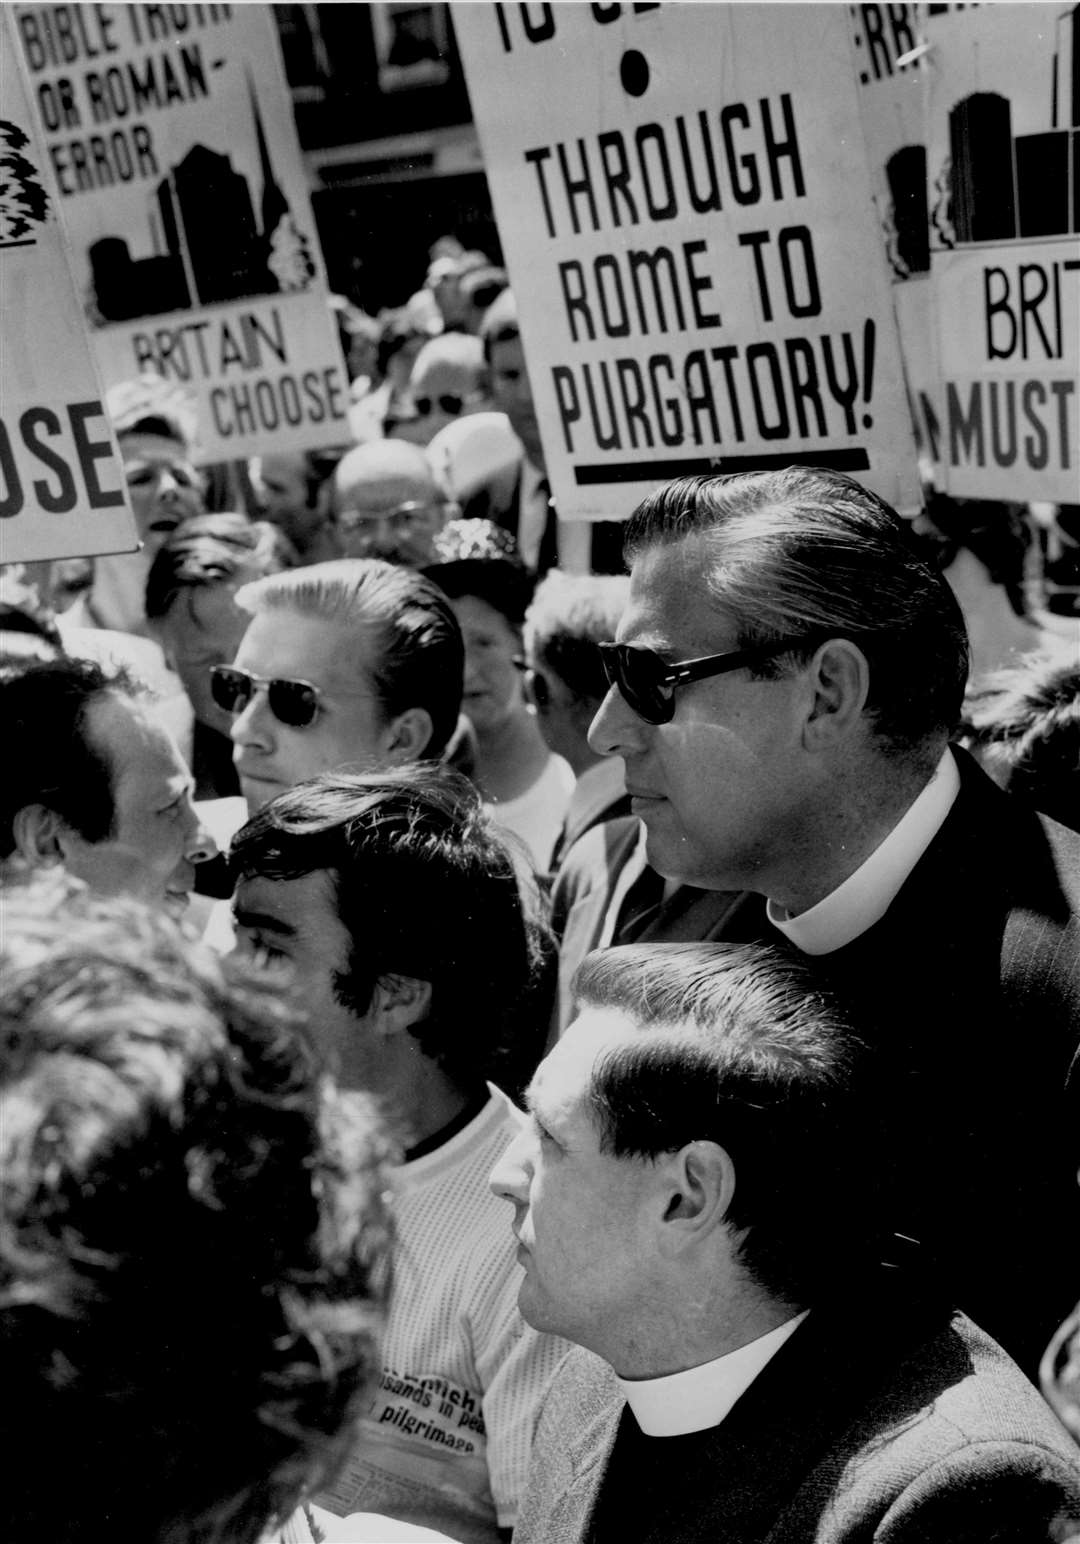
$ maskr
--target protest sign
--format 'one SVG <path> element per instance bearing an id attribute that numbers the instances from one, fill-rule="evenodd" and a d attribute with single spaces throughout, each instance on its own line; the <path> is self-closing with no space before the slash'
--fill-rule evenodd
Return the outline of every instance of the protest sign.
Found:
<path id="1" fill-rule="evenodd" d="M 932 17 L 927 28 L 932 51 L 929 162 L 932 278 L 943 389 L 942 455 L 947 492 L 959 497 L 1076 502 L 1080 488 L 1077 377 L 1080 364 L 1080 229 L 1076 11 L 1043 4 L 983 6 L 961 14 Z"/>
<path id="2" fill-rule="evenodd" d="M 929 93 L 929 50 L 925 40 L 927 7 L 913 4 L 863 5 L 851 8 L 852 35 L 856 53 L 863 124 L 869 166 L 890 271 L 905 379 L 923 476 L 941 484 L 939 428 L 942 412 L 929 277 L 930 263 L 927 185 L 927 148 Z"/>
<path id="3" fill-rule="evenodd" d="M 69 238 L 106 388 L 150 370 L 190 391 L 200 428 L 196 457 L 204 462 L 243 456 L 259 450 L 289 451 L 347 441 L 347 381 L 335 327 L 328 310 L 322 264 L 271 7 L 260 5 L 83 5 L 15 6 L 15 23 Z"/>
<path id="4" fill-rule="evenodd" d="M 847 8 L 832 6 L 597 4 L 572 6 L 483 4 L 455 8 L 453 15 L 514 290 L 553 490 L 563 518 L 619 518 L 666 478 L 690 472 L 752 470 L 800 462 L 846 469 L 907 511 L 919 505 L 912 427 L 905 399 L 882 237 L 875 216 L 859 111 L 857 76 Z"/>
<path id="5" fill-rule="evenodd" d="M 138 543 L 116 442 L 103 409 L 101 389 L 56 210 L 54 191 L 9 27 L 9 12 L 0 11 L 0 313 L 3 319 L 3 343 L 0 349 L 0 564 L 132 550 Z"/>
<path id="6" fill-rule="evenodd" d="M 926 142 L 928 73 L 920 29 L 919 7 L 912 4 L 861 5 L 852 9 L 852 33 L 858 70 L 862 118 L 870 173 L 884 233 L 886 253 L 894 282 L 929 271 L 928 217 L 926 187 Z"/>

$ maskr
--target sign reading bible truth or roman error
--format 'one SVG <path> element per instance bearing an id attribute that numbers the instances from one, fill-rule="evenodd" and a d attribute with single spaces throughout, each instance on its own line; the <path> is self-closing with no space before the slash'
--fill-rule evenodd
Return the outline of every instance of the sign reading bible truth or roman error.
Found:
<path id="1" fill-rule="evenodd" d="M 328 310 L 324 274 L 272 12 L 264 5 L 61 4 L 13 6 L 15 28 L 73 252 L 76 274 L 107 387 L 150 370 L 189 391 L 199 424 L 198 458 L 205 461 L 325 445 L 348 439 L 346 377 L 336 330 Z"/>
<path id="2" fill-rule="evenodd" d="M 133 550 L 138 544 L 116 443 L 102 405 L 102 391 L 76 292 L 48 168 L 18 64 L 8 11 L 0 11 L 0 314 L 3 332 L 0 344 L 0 563 Z"/>
<path id="3" fill-rule="evenodd" d="M 798 462 L 846 470 L 909 512 L 920 503 L 912 429 L 904 391 L 884 243 L 872 198 L 848 9 L 838 6 L 837 5 L 479 4 L 455 7 L 453 15 L 515 295 L 553 490 L 564 518 L 619 518 L 663 480 L 689 472 L 757 470 Z"/>

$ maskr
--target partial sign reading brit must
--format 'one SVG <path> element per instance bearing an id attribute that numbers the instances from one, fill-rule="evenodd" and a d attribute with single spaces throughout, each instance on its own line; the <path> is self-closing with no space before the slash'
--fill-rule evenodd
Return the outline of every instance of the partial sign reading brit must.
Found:
<path id="1" fill-rule="evenodd" d="M 934 52 L 930 157 L 930 241 L 943 390 L 939 436 L 947 491 L 960 497 L 1076 503 L 1080 486 L 1080 202 L 1078 195 L 1079 45 L 1076 9 L 1039 5 L 997 5 L 932 18 L 928 30 Z"/>

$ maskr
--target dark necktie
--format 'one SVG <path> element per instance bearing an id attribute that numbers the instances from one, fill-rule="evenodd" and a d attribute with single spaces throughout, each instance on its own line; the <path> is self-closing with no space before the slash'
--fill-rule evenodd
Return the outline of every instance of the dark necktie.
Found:
<path id="1" fill-rule="evenodd" d="M 612 944 L 628 943 L 636 940 L 663 900 L 665 880 L 655 871 L 647 866 L 629 888 L 618 913 L 612 937 Z"/>

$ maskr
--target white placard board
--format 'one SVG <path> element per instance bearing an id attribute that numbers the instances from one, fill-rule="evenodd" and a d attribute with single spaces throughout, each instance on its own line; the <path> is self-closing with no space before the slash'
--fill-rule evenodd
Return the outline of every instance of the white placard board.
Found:
<path id="1" fill-rule="evenodd" d="M 102 5 L 13 6 L 24 61 L 106 387 L 151 370 L 190 393 L 200 431 L 195 457 L 202 462 L 347 442 L 347 380 L 336 330 L 327 306 L 326 283 L 272 11 L 267 5 L 140 6 Z"/>
<path id="2" fill-rule="evenodd" d="M 994 5 L 929 19 L 932 76 L 929 166 L 933 290 L 943 398 L 942 449 L 946 489 L 953 496 L 1002 500 L 1076 502 L 1080 497 L 1080 238 L 1080 139 L 1072 97 L 1077 47 L 1076 10 L 1051 4 Z"/>
<path id="3" fill-rule="evenodd" d="M 926 149 L 929 71 L 923 36 L 925 29 L 924 6 L 913 4 L 868 4 L 851 7 L 851 21 L 868 158 L 892 279 L 897 283 L 929 272 L 928 222 L 926 188 Z"/>
<path id="4" fill-rule="evenodd" d="M 55 194 L 10 30 L 11 12 L 0 9 L 0 315 L 4 334 L 0 346 L 0 563 L 128 551 L 137 547 L 135 522 L 128 502 L 118 448 L 102 406 L 102 391 L 56 208 Z"/>
<path id="5" fill-rule="evenodd" d="M 453 16 L 514 291 L 554 496 L 562 518 L 621 518 L 662 481 L 688 472 L 752 470 L 801 462 L 848 470 L 906 512 L 920 504 L 912 428 L 905 398 L 884 247 L 875 210 L 860 117 L 857 74 L 847 7 L 807 5 L 483 5 L 455 6 Z"/>

